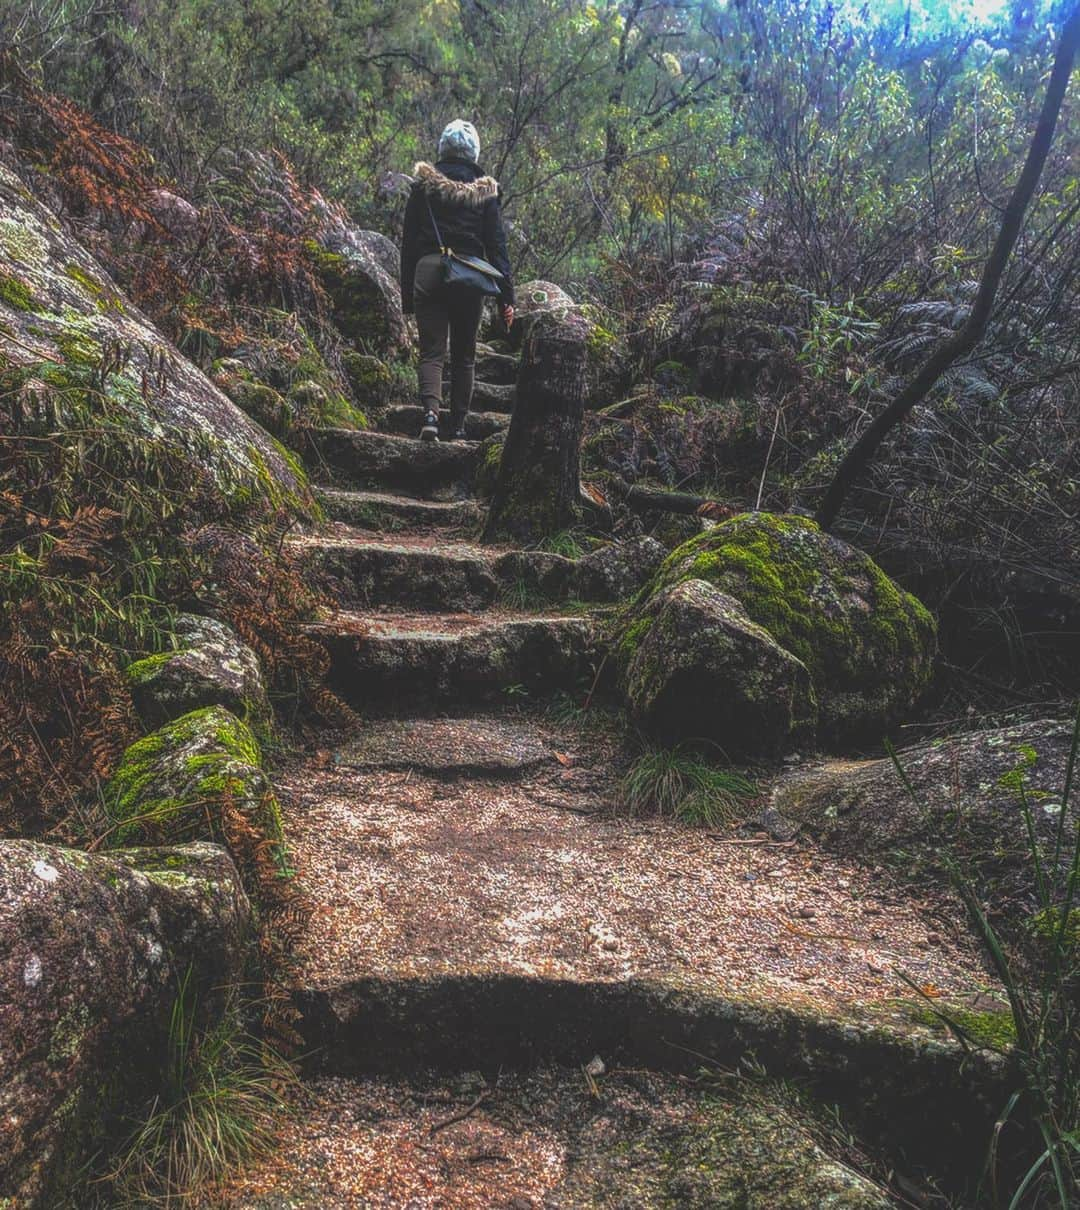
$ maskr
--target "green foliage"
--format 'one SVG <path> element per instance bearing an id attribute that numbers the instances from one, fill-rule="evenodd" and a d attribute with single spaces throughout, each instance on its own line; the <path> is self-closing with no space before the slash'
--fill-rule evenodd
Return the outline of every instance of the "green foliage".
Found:
<path id="1" fill-rule="evenodd" d="M 180 981 L 170 1018 L 164 1087 L 142 1122 L 133 1130 L 109 1178 L 116 1196 L 142 1206 L 183 1206 L 200 1204 L 214 1184 L 242 1163 L 269 1150 L 277 1123 L 285 1107 L 283 1092 L 296 1081 L 288 1065 L 245 1029 L 239 996 L 228 990 L 225 1008 L 215 1024 L 201 1028 L 198 998 L 188 971 Z"/>
<path id="2" fill-rule="evenodd" d="M 685 822 L 713 826 L 733 821 L 757 793 L 757 787 L 744 776 L 731 770 L 718 768 L 688 748 L 647 747 L 635 759 L 623 778 L 621 787 L 627 808 L 632 815 L 648 812 L 672 816 Z"/>

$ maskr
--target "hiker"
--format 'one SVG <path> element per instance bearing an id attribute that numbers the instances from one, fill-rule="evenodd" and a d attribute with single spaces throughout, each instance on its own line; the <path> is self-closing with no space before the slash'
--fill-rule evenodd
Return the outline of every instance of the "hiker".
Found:
<path id="1" fill-rule="evenodd" d="M 473 390 L 476 337 L 485 296 L 496 297 L 505 328 L 512 325 L 514 293 L 499 202 L 499 183 L 479 168 L 479 137 L 473 124 L 459 119 L 447 124 L 439 139 L 437 164 L 418 162 L 413 170 L 415 178 L 405 210 L 401 260 L 403 312 L 416 314 L 420 347 L 419 386 L 424 416 L 420 439 L 438 441 L 443 366 L 449 332 L 451 372 L 451 430 L 454 440 L 463 439 Z"/>

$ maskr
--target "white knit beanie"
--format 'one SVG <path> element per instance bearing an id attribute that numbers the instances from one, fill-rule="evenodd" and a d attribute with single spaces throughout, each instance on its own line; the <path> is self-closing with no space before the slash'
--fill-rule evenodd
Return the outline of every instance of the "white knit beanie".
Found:
<path id="1" fill-rule="evenodd" d="M 463 160 L 476 164 L 479 158 L 480 146 L 479 137 L 475 127 L 469 122 L 457 118 L 448 124 L 443 130 L 438 143 L 438 158 Z"/>

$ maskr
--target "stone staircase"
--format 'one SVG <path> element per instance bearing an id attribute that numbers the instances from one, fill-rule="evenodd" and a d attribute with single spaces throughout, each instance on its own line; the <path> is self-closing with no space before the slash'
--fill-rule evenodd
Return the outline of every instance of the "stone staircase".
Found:
<path id="1" fill-rule="evenodd" d="M 853 1110 L 867 1136 L 942 1159 L 957 1151 L 994 1102 L 1002 1072 L 977 1054 L 967 1058 L 912 996 L 906 978 L 957 1004 L 976 1003 L 990 982 L 973 937 L 942 930 L 937 909 L 873 870 L 805 845 L 627 816 L 618 789 L 624 741 L 616 728 L 549 710 L 559 691 L 584 696 L 600 668 L 598 611 L 578 600 L 573 562 L 555 555 L 479 545 L 483 508 L 471 495 L 476 442 L 423 444 L 409 437 L 417 408 L 388 412 L 385 432 L 322 431 L 313 436 L 311 466 L 329 520 L 293 540 L 297 552 L 338 597 L 341 608 L 312 627 L 331 652 L 333 687 L 365 717 L 358 732 L 286 761 L 276 776 L 301 885 L 314 907 L 294 992 L 311 1052 L 311 1077 L 300 1097 L 308 1131 L 246 1177 L 227 1204 L 238 1206 L 650 1206 L 888 1205 L 877 1187 L 829 1160 L 801 1133 L 818 1166 L 770 1185 L 785 1149 L 776 1138 L 751 1159 L 722 1155 L 687 1073 L 751 1062 Z M 679 1136 L 700 1182 L 693 1197 L 666 1199 L 629 1163 L 613 1162 L 670 1101 Z M 591 1122 L 610 1124 L 604 1147 L 583 1146 Z M 769 1192 L 795 1180 L 803 1200 L 778 1200 Z M 471 431 L 496 430 L 498 417 L 481 412 Z M 724 1201 L 718 1182 L 736 1178 L 739 1197 Z M 550 1163 L 536 1166 L 538 1121 Z M 622 1112 L 642 1095 L 655 1109 Z"/>

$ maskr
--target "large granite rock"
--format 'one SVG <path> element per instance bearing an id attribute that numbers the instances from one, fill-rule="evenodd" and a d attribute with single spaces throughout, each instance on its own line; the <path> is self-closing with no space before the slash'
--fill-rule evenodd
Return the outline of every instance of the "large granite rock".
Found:
<path id="1" fill-rule="evenodd" d="M 903 778 L 891 759 L 830 762 L 785 773 L 772 788 L 770 806 L 782 816 L 813 834 L 825 847 L 873 861 L 898 861 L 904 874 L 923 882 L 929 877 L 951 885 L 950 863 L 956 863 L 1003 916 L 994 922 L 1007 931 L 1023 930 L 1026 914 L 1036 909 L 1035 878 L 1022 802 L 1027 802 L 1044 869 L 1052 883 L 1062 887 L 1075 850 L 1076 829 L 1080 824 L 1080 786 L 1073 786 L 1070 804 L 1063 799 L 1074 728 L 1069 720 L 1038 719 L 1011 727 L 976 731 L 903 749 L 897 755 Z M 1062 809 L 1067 810 L 1060 850 L 1056 844 Z"/>
<path id="2" fill-rule="evenodd" d="M 731 759 L 776 754 L 813 730 L 818 711 L 807 667 L 751 620 L 740 603 L 701 580 L 688 580 L 658 592 L 642 609 L 624 636 L 619 651 L 625 665 L 626 693 L 634 720 L 648 733 L 665 742 L 709 741 Z"/>
<path id="3" fill-rule="evenodd" d="M 15 366 L 32 366 L 29 385 L 43 388 L 24 397 L 33 401 L 51 384 L 67 389 L 85 379 L 90 389 L 79 393 L 84 405 L 135 434 L 181 449 L 191 469 L 187 487 L 200 484 L 231 502 L 265 501 L 273 505 L 310 508 L 311 502 L 301 469 L 265 431 L 241 412 L 206 376 L 178 352 L 116 288 L 107 274 L 10 170 L 0 164 L 0 356 Z M 21 430 L 56 429 L 44 404 L 23 411 Z"/>
<path id="4" fill-rule="evenodd" d="M 831 742 L 879 741 L 887 728 L 909 711 L 929 682 L 936 645 L 936 626 L 926 609 L 912 596 L 899 588 L 866 554 L 821 531 L 814 522 L 802 516 L 749 513 L 732 518 L 685 542 L 668 557 L 652 584 L 653 595 L 687 580 L 704 580 L 740 602 L 749 618 L 808 669 L 819 706 L 822 737 Z"/>
<path id="5" fill-rule="evenodd" d="M 209 706 L 223 706 L 260 732 L 265 732 L 271 722 L 271 710 L 258 659 L 250 647 L 242 643 L 230 627 L 217 620 L 190 614 L 180 614 L 176 619 L 174 640 L 177 650 L 149 656 L 130 665 L 125 673 L 138 712 L 149 726 L 156 728 L 194 710 Z"/>
<path id="6" fill-rule="evenodd" d="M 242 977 L 249 908 L 232 861 L 222 849 L 207 843 L 171 849 L 125 851 L 105 856 L 22 841 L 0 841 L 0 1205 L 28 1209 L 79 1203 L 76 1185 L 85 1164 L 130 1123 L 123 1120 L 161 1087 L 169 1017 L 180 980 L 189 975 L 206 1021 L 221 1009 L 221 989 Z"/>
<path id="7" fill-rule="evenodd" d="M 586 600 L 619 601 L 629 599 L 650 581 L 664 560 L 666 553 L 663 544 L 649 535 L 637 538 L 607 543 L 577 560 L 574 572 L 574 590 L 579 597 Z"/>

